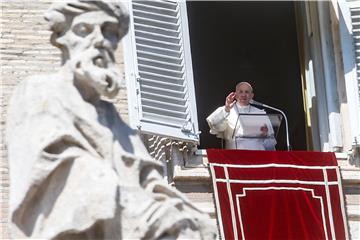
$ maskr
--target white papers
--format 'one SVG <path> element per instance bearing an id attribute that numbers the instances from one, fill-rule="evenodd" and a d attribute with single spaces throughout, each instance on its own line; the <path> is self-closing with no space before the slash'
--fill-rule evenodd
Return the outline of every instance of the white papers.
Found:
<path id="1" fill-rule="evenodd" d="M 272 130 L 270 121 L 267 115 L 265 114 L 240 114 L 239 119 L 239 128 L 237 132 L 237 136 L 246 137 L 261 137 L 261 130 L 260 130 L 262 126 L 267 126 L 268 130 L 268 134 L 270 133 L 271 135 L 271 130 Z"/>

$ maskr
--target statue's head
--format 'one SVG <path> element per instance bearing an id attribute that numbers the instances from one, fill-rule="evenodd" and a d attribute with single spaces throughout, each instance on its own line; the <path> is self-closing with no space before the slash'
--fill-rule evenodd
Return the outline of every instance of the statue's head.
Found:
<path id="1" fill-rule="evenodd" d="M 118 91 L 122 77 L 115 65 L 114 53 L 121 38 L 126 34 L 128 29 L 129 17 L 124 6 L 117 2 L 70 0 L 54 3 L 45 15 L 45 19 L 49 22 L 50 28 L 52 32 L 51 43 L 62 51 L 63 63 L 69 65 L 73 69 L 76 80 L 82 82 L 79 84 L 86 84 L 95 90 L 98 94 L 110 97 L 114 97 Z"/>

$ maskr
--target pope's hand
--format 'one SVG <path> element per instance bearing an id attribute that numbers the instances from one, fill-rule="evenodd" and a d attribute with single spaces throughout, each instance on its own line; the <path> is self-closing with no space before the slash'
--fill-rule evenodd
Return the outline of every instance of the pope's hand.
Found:
<path id="1" fill-rule="evenodd" d="M 233 107 L 236 102 L 235 96 L 235 92 L 231 92 L 226 98 L 225 105 L 225 111 L 228 112 L 229 112 L 232 107 Z"/>
<path id="2" fill-rule="evenodd" d="M 268 132 L 268 128 L 265 123 L 262 127 L 261 125 L 260 132 L 261 130 L 261 136 L 267 136 Z"/>

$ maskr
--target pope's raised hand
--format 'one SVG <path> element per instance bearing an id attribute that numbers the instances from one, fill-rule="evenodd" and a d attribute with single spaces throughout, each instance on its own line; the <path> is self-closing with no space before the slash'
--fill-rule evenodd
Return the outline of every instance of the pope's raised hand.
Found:
<path id="1" fill-rule="evenodd" d="M 236 102 L 235 96 L 235 92 L 231 92 L 226 98 L 225 105 L 225 111 L 228 112 L 229 112 L 232 107 L 233 107 Z"/>

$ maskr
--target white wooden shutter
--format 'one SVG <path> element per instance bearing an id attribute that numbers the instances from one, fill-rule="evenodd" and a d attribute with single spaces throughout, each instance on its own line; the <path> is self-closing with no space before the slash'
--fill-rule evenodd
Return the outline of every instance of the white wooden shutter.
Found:
<path id="1" fill-rule="evenodd" d="M 360 95 L 360 1 L 349 1 L 350 10 L 351 16 L 352 28 L 352 32 L 355 50 L 356 66 L 357 77 L 358 85 L 359 97 Z"/>
<path id="2" fill-rule="evenodd" d="M 128 4 L 131 17 L 130 31 L 125 40 L 124 49 L 126 74 L 129 100 L 129 116 L 130 124 L 145 133 L 161 135 L 178 139 L 199 142 L 194 85 L 193 80 L 189 37 L 186 10 L 186 3 L 182 1 L 156 0 L 158 1 L 133 1 Z"/>

